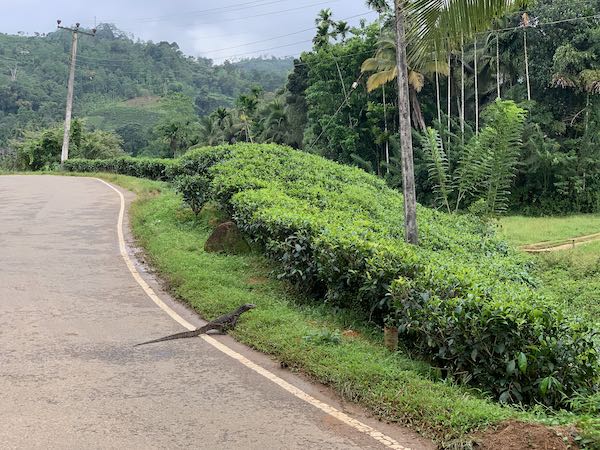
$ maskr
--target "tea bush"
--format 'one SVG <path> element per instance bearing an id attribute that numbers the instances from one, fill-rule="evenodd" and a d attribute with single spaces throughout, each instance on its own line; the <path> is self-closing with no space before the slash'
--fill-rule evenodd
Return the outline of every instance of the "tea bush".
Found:
<path id="1" fill-rule="evenodd" d="M 208 199 L 207 197 L 209 190 L 209 179 L 200 175 L 180 175 L 174 178 L 173 183 L 177 192 L 181 193 L 183 197 L 184 203 L 190 207 L 197 217 L 201 210 Z"/>
<path id="2" fill-rule="evenodd" d="M 106 172 L 164 181 L 168 179 L 171 168 L 178 165 L 178 161 L 171 159 L 143 158 L 122 157 L 117 158 L 103 159 L 94 160 L 88 159 L 70 159 L 64 162 L 64 169 L 71 172 Z"/>
<path id="3" fill-rule="evenodd" d="M 540 401 L 553 406 L 564 405 L 567 397 L 577 392 L 584 394 L 597 388 L 599 372 L 598 354 L 590 326 L 563 316 L 562 312 L 547 305 L 533 287 L 528 261 L 496 236 L 486 223 L 468 215 L 450 215 L 419 206 L 420 246 L 407 245 L 403 239 L 403 204 L 401 194 L 387 187 L 383 181 L 356 168 L 340 165 L 317 156 L 275 145 L 239 145 L 194 149 L 166 170 L 167 177 L 198 176 L 208 183 L 207 195 L 221 204 L 246 234 L 264 247 L 267 254 L 279 263 L 281 275 L 344 307 L 359 308 L 367 314 L 396 323 L 409 344 L 457 377 L 483 387 L 503 401 L 520 402 Z"/>

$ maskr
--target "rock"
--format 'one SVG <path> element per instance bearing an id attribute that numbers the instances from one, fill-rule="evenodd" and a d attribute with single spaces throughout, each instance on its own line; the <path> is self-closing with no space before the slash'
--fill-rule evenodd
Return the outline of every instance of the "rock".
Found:
<path id="1" fill-rule="evenodd" d="M 218 204 L 211 202 L 207 202 L 202 208 L 199 214 L 199 219 L 209 227 L 213 229 L 222 224 L 231 220 L 224 211 L 220 208 Z"/>
<path id="2" fill-rule="evenodd" d="M 233 222 L 229 221 L 218 225 L 206 241 L 204 248 L 206 252 L 233 254 L 246 254 L 250 252 L 250 246 L 243 237 L 237 225 Z"/>

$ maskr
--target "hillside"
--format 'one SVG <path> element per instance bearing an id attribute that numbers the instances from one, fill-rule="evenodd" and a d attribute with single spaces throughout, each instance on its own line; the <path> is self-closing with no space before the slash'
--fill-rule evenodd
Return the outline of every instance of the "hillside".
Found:
<path id="1" fill-rule="evenodd" d="M 148 105 L 142 102 L 141 112 L 136 102 L 121 105 L 120 102 L 132 99 L 182 94 L 189 99 L 197 114 L 204 115 L 221 106 L 231 106 L 236 97 L 258 85 L 266 91 L 273 91 L 283 86 L 292 65 L 292 60 L 258 59 L 214 65 L 210 59 L 187 56 L 182 53 L 176 43 L 161 42 L 157 43 L 139 41 L 119 30 L 113 25 L 99 25 L 95 38 L 84 36 L 80 41 L 77 63 L 74 117 L 93 116 L 93 125 L 114 129 L 113 124 L 97 119 L 99 112 L 114 105 L 126 106 L 128 116 L 142 115 L 144 124 L 154 121 L 145 110 Z M 22 36 L 0 34 L 0 148 L 23 129 L 43 127 L 63 119 L 71 35 L 64 31 L 57 31 L 46 35 Z M 120 121 L 120 127 L 128 124 Z M 117 114 L 117 120 L 123 118 Z"/>

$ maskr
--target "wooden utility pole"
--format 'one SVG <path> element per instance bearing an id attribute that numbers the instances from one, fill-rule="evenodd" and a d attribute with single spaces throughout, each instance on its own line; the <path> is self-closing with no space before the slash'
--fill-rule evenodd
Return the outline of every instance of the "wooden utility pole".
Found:
<path id="1" fill-rule="evenodd" d="M 399 120 L 401 153 L 404 205 L 405 239 L 407 243 L 418 245 L 418 234 L 416 212 L 416 197 L 411 124 L 407 56 L 406 50 L 405 13 L 405 0 L 395 0 L 395 14 L 397 61 L 397 71 Z"/>
<path id="2" fill-rule="evenodd" d="M 80 25 L 78 22 L 74 28 L 69 28 L 61 26 L 61 20 L 57 20 L 58 28 L 67 30 L 72 32 L 72 41 L 70 67 L 68 85 L 66 108 L 64 131 L 63 142 L 61 156 L 61 167 L 68 158 L 71 122 L 72 114 L 72 107 L 74 91 L 74 84 L 78 37 L 79 33 L 91 36 L 95 35 L 96 30 L 94 28 L 91 33 L 86 32 L 79 29 Z"/>

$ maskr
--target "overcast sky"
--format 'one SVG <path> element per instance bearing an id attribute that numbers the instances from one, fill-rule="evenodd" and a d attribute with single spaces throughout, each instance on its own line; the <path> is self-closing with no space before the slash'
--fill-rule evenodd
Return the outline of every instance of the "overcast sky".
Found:
<path id="1" fill-rule="evenodd" d="M 182 0 L 58 0 L 51 1 L 33 0 L 0 0 L 2 11 L 0 18 L 0 32 L 13 34 L 22 31 L 27 33 L 52 31 L 56 25 L 56 19 L 60 18 L 67 25 L 80 21 L 83 26 L 91 28 L 96 22 L 113 23 L 122 29 L 144 40 L 177 42 L 184 53 L 189 55 L 209 57 L 219 63 L 226 59 L 265 55 L 298 55 L 301 51 L 310 47 L 310 40 L 314 35 L 314 20 L 318 11 L 324 8 L 331 8 L 336 20 L 348 18 L 351 25 L 359 23 L 360 17 L 349 18 L 369 12 L 364 0 Z M 371 13 L 363 17 L 373 20 L 375 15 Z"/>

